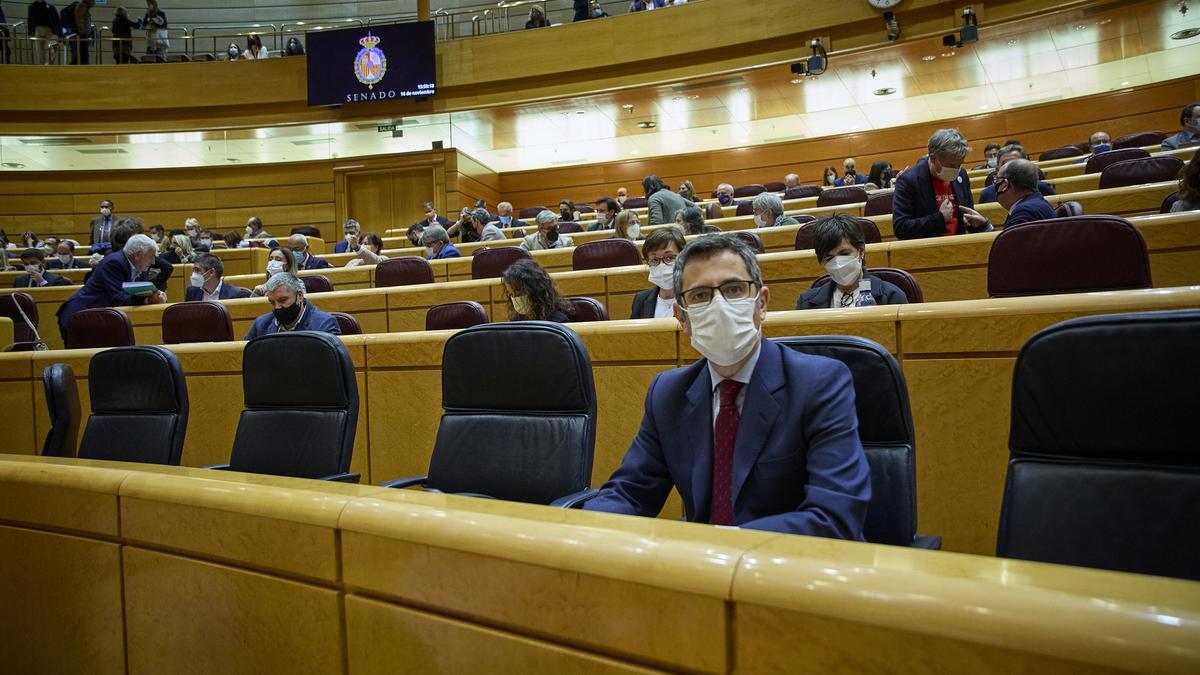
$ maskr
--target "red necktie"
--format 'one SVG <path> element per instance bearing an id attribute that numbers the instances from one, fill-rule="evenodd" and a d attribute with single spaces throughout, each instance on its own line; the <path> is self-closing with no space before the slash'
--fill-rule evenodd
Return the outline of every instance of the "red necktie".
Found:
<path id="1" fill-rule="evenodd" d="M 734 525 L 732 490 L 732 468 L 733 456 L 740 415 L 736 405 L 736 398 L 744 384 L 727 378 L 718 385 L 719 400 L 720 404 L 715 426 L 713 468 L 711 523 L 719 525 Z"/>

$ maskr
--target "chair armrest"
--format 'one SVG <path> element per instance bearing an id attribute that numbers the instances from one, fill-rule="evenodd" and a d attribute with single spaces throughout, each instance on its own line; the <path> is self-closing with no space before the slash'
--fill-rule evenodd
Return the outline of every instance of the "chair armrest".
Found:
<path id="1" fill-rule="evenodd" d="M 420 476 L 416 477 L 412 477 L 396 479 L 379 484 L 383 487 L 394 488 L 403 488 L 422 485 L 426 484 L 428 480 L 428 476 Z"/>
<path id="2" fill-rule="evenodd" d="M 357 473 L 340 473 L 320 478 L 320 480 L 336 482 L 353 483 L 359 483 L 361 476 Z"/>
<path id="3" fill-rule="evenodd" d="M 914 539 L 911 547 L 930 550 L 940 550 L 942 543 L 942 537 L 931 535 L 918 535 L 914 535 Z"/>
<path id="4" fill-rule="evenodd" d="M 561 508 L 579 508 L 586 502 L 597 495 L 600 489 L 590 487 L 575 493 L 561 497 L 551 502 L 549 506 Z"/>
<path id="5" fill-rule="evenodd" d="M 215 465 L 211 465 L 202 468 L 208 469 L 215 470 L 230 470 L 230 464 L 219 464 Z"/>

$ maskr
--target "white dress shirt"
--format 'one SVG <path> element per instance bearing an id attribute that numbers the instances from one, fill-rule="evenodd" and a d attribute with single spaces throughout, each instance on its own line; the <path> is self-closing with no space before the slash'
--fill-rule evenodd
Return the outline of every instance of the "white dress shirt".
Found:
<path id="1" fill-rule="evenodd" d="M 653 318 L 669 318 L 674 316 L 674 309 L 676 302 L 674 297 L 665 299 L 656 293 L 656 304 Z"/>

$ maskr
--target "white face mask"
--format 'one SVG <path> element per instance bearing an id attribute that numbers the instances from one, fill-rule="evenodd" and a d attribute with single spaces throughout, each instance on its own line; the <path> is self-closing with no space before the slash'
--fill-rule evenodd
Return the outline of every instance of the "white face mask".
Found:
<path id="1" fill-rule="evenodd" d="M 42 269 L 40 265 L 25 265 L 25 271 L 31 274 L 42 274 Z"/>
<path id="2" fill-rule="evenodd" d="M 833 281 L 839 286 L 845 287 L 853 284 L 859 280 L 862 269 L 860 256 L 852 255 L 841 255 L 832 258 L 823 265 Z"/>
<path id="3" fill-rule="evenodd" d="M 992 156 L 986 158 L 986 163 L 989 168 L 995 168 L 997 164 L 997 156 Z"/>
<path id="4" fill-rule="evenodd" d="M 199 272 L 194 271 L 191 275 L 190 279 L 190 283 L 192 287 L 198 288 L 202 288 L 205 282 L 203 274 Z"/>
<path id="5" fill-rule="evenodd" d="M 353 239 L 357 237 L 357 233 L 346 233 L 345 236 L 346 241 L 349 242 Z"/>
<path id="6" fill-rule="evenodd" d="M 688 308 L 687 312 L 691 328 L 691 345 L 716 366 L 729 366 L 737 363 L 750 354 L 760 339 L 760 332 L 753 321 L 758 308 L 758 296 L 732 301 L 728 301 L 717 292 L 713 300 L 700 308 Z"/>
<path id="7" fill-rule="evenodd" d="M 959 175 L 959 169 L 957 168 L 944 166 L 936 173 L 937 177 L 943 181 L 948 182 L 954 181 Z"/>
<path id="8" fill-rule="evenodd" d="M 597 211 L 596 214 L 596 221 L 600 226 L 604 226 L 607 221 L 607 214 L 603 212 Z"/>
<path id="9" fill-rule="evenodd" d="M 523 316 L 529 316 L 530 304 L 528 298 L 524 296 L 512 296 L 511 301 L 515 312 Z"/>
<path id="10" fill-rule="evenodd" d="M 650 283 L 663 290 L 673 290 L 673 265 L 668 265 L 664 263 L 650 267 L 648 276 Z"/>
<path id="11" fill-rule="evenodd" d="M 269 260 L 266 267 L 268 274 L 272 275 L 277 274 L 283 271 L 284 265 L 282 261 L 274 260 Z"/>
<path id="12" fill-rule="evenodd" d="M 72 261 L 72 256 L 68 254 L 63 254 L 56 257 L 65 265 L 69 265 Z"/>
<path id="13" fill-rule="evenodd" d="M 101 214 L 106 217 L 111 215 L 112 211 L 111 208 L 107 207 L 103 207 L 99 210 Z"/>
<path id="14" fill-rule="evenodd" d="M 764 228 L 770 224 L 766 222 L 766 218 L 760 214 L 754 214 L 754 221 L 756 228 Z"/>
<path id="15" fill-rule="evenodd" d="M 512 220 L 512 216 L 499 216 L 499 220 L 504 227 L 508 227 Z"/>
<path id="16" fill-rule="evenodd" d="M 628 227 L 627 234 L 630 239 L 637 239 L 640 235 L 640 223 L 636 223 Z"/>
<path id="17" fill-rule="evenodd" d="M 433 259 L 436 254 L 432 246 L 425 247 L 426 259 Z"/>

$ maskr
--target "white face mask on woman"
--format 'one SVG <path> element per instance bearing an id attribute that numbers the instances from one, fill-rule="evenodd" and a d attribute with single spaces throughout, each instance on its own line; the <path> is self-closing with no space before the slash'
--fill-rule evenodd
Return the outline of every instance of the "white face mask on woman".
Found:
<path id="1" fill-rule="evenodd" d="M 269 260 L 266 267 L 268 274 L 272 275 L 277 274 L 283 272 L 284 266 L 283 262 L 278 260 Z"/>
<path id="2" fill-rule="evenodd" d="M 636 223 L 627 227 L 627 233 L 628 237 L 632 240 L 636 240 L 640 235 L 640 223 Z"/>
<path id="3" fill-rule="evenodd" d="M 668 265 L 663 263 L 649 267 L 649 282 L 661 289 L 666 290 L 673 290 L 673 265 Z"/>
<path id="4" fill-rule="evenodd" d="M 823 265 L 831 278 L 838 286 L 847 287 L 858 281 L 862 273 L 862 258 L 855 255 L 841 255 L 832 258 Z"/>
<path id="5" fill-rule="evenodd" d="M 523 296 L 513 296 L 511 299 L 512 305 L 516 313 L 524 316 L 529 316 L 530 303 L 527 297 Z"/>
<path id="6" fill-rule="evenodd" d="M 717 292 L 708 304 L 697 308 L 687 308 L 691 331 L 691 345 L 716 366 L 728 366 L 736 364 L 750 354 L 760 339 L 760 332 L 753 321 L 758 308 L 759 295 L 732 301 L 728 301 Z"/>

